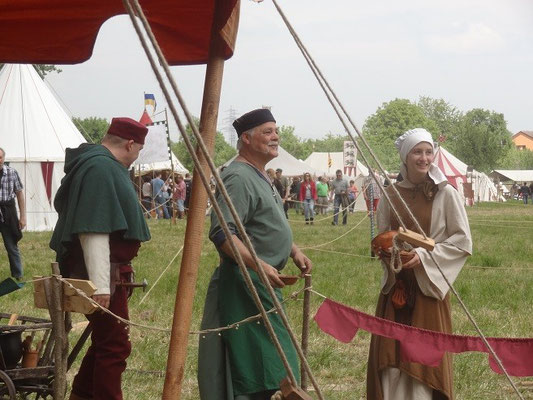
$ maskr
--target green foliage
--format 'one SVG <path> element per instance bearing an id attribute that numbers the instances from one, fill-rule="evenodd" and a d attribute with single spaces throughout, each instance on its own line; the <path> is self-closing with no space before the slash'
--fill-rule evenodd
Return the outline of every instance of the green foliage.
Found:
<path id="1" fill-rule="evenodd" d="M 510 131 L 509 133 L 503 114 L 478 108 L 468 111 L 461 120 L 450 141 L 450 150 L 459 158 L 469 165 L 472 165 L 476 170 L 484 172 L 489 172 L 497 167 L 498 160 L 502 159 L 510 149 L 512 144 Z"/>
<path id="2" fill-rule="evenodd" d="M 312 153 L 316 151 L 321 152 L 338 152 L 343 150 L 343 144 L 345 140 L 349 140 L 348 136 L 335 135 L 331 133 L 326 134 L 323 139 L 303 139 L 294 133 L 295 132 L 295 128 L 291 126 L 281 126 L 279 128 L 280 144 L 285 150 L 297 159 L 305 160 Z"/>
<path id="3" fill-rule="evenodd" d="M 533 170 L 533 151 L 526 149 L 521 150 L 516 148 L 515 146 L 511 146 L 508 152 L 499 160 L 498 165 L 499 169 L 520 169 Z"/>
<path id="4" fill-rule="evenodd" d="M 436 124 L 436 131 L 432 133 L 436 136 L 441 135 L 446 136 L 454 132 L 463 115 L 463 113 L 443 99 L 434 99 L 425 96 L 421 96 L 417 104 L 422 110 L 425 116 Z"/>
<path id="5" fill-rule="evenodd" d="M 107 131 L 109 127 L 109 122 L 105 118 L 93 117 L 86 118 L 82 119 L 82 118 L 73 117 L 72 120 L 75 125 L 89 143 L 99 143 Z"/>
<path id="6" fill-rule="evenodd" d="M 237 154 L 236 150 L 226 142 L 222 132 L 217 131 L 215 139 L 215 145 L 214 162 L 217 168 Z M 172 150 L 185 168 L 192 172 L 194 169 L 194 164 L 191 156 L 184 142 L 181 138 L 178 142 L 174 142 L 171 146 Z M 188 123 L 186 126 L 186 132 L 194 147 L 196 150 L 196 145 L 197 141 L 193 135 L 192 130 Z M 199 118 L 194 117 L 196 126 L 199 126 Z"/>

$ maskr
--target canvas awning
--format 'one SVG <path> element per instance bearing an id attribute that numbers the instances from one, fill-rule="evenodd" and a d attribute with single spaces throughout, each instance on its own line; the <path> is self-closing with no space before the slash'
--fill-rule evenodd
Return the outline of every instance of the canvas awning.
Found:
<path id="1" fill-rule="evenodd" d="M 0 0 L 0 61 L 10 63 L 74 64 L 88 60 L 91 56 L 98 32 L 103 23 L 114 16 L 127 13 L 121 0 Z M 222 9 L 220 21 L 216 23 L 224 43 L 222 54 L 226 60 L 232 56 L 237 32 L 239 9 L 239 0 L 216 2 L 209 0 L 142 0 L 141 4 L 154 33 L 170 65 L 202 64 L 207 62 L 215 4 L 218 3 Z"/>

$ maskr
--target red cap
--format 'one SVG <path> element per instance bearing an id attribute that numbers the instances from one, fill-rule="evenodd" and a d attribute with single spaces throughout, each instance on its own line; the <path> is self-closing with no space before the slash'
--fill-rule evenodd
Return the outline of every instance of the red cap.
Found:
<path id="1" fill-rule="evenodd" d="M 130 118 L 124 117 L 118 118 L 113 118 L 110 126 L 106 134 L 108 134 L 120 137 L 128 140 L 132 140 L 137 143 L 144 144 L 148 129 L 147 127 L 134 120 Z"/>

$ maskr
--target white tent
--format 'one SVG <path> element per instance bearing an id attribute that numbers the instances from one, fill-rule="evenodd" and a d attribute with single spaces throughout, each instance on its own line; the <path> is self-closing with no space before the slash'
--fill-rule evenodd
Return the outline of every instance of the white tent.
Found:
<path id="1" fill-rule="evenodd" d="M 151 172 L 156 171 L 171 170 L 171 163 L 169 159 L 165 161 L 159 161 L 150 163 L 140 164 L 135 166 L 135 174 L 138 175 L 139 168 L 142 175 Z M 171 152 L 172 158 L 172 162 L 174 169 L 174 173 L 184 174 L 189 172 L 181 163 L 173 152 Z"/>
<path id="2" fill-rule="evenodd" d="M 345 168 L 344 165 L 343 152 L 313 152 L 305 161 L 305 163 L 316 169 L 321 170 L 328 176 L 335 176 L 335 172 L 339 169 L 343 171 L 343 174 L 349 177 L 356 177 L 361 174 L 364 176 L 368 176 L 368 168 L 363 165 L 358 159 L 356 171 L 352 168 Z M 328 163 L 331 159 L 331 165 Z"/>
<path id="3" fill-rule="evenodd" d="M 283 175 L 288 176 L 300 176 L 307 172 L 315 176 L 319 176 L 324 175 L 324 170 L 315 168 L 311 166 L 307 163 L 303 161 L 297 159 L 280 146 L 278 146 L 278 157 L 270 161 L 265 167 L 266 170 L 270 168 L 274 169 L 281 168 L 283 171 Z"/>
<path id="4" fill-rule="evenodd" d="M 69 147 L 77 147 L 85 140 L 49 89 L 31 65 L 5 64 L 0 73 L 0 146 L 6 151 L 6 163 L 17 170 L 24 186 L 27 214 L 27 229 L 31 231 L 52 230 L 57 220 L 57 215 L 53 208 L 53 199 L 63 176 L 65 149 Z"/>

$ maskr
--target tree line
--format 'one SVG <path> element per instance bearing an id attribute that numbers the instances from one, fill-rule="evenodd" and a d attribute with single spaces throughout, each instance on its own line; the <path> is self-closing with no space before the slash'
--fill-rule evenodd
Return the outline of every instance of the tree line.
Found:
<path id="1" fill-rule="evenodd" d="M 533 152 L 528 150 L 519 150 L 514 146 L 503 113 L 477 108 L 464 112 L 442 99 L 435 99 L 421 96 L 416 103 L 406 99 L 395 99 L 382 104 L 365 122 L 362 131 L 373 151 L 387 170 L 396 171 L 400 162 L 394 143 L 397 137 L 407 130 L 419 127 L 425 128 L 432 133 L 434 139 L 453 154 L 467 164 L 482 172 L 489 172 L 494 169 L 533 169 Z M 342 152 L 344 141 L 350 138 L 346 135 L 334 134 L 330 132 L 318 139 L 303 138 L 296 134 L 295 126 L 281 126 L 279 130 L 281 145 L 285 150 L 298 159 L 305 160 L 313 151 L 328 152 Z M 72 118 L 75 124 L 89 142 L 99 142 L 107 130 L 109 122 L 103 118 L 92 117 L 84 119 Z M 236 150 L 226 142 L 222 133 L 217 131 L 215 142 L 215 165 L 220 166 L 236 154 Z M 193 171 L 193 162 L 182 139 L 172 143 L 172 149 L 178 158 L 187 169 Z M 186 130 L 194 146 L 197 145 L 189 125 Z"/>

